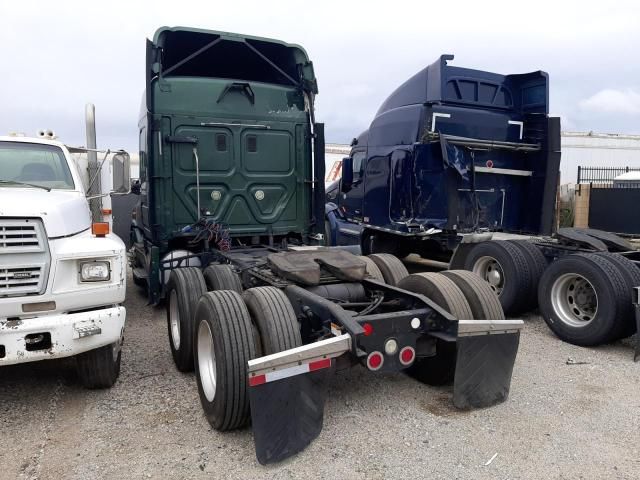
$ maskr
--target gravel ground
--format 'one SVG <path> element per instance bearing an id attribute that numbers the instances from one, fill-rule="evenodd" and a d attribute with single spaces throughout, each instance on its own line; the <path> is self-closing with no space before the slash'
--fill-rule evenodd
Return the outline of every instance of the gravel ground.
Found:
<path id="1" fill-rule="evenodd" d="M 164 309 L 148 307 L 138 290 L 131 283 L 126 304 L 128 313 L 121 377 L 115 387 L 106 391 L 85 391 L 78 384 L 72 361 L 52 361 L 0 368 L 0 478 L 62 478 L 83 479 L 106 478 L 279 478 L 425 478 L 514 479 L 523 478 L 594 479 L 609 478 L 636 479 L 640 477 L 640 364 L 633 364 L 630 341 L 593 349 L 574 347 L 555 339 L 540 318 L 532 314 L 526 320 L 508 402 L 491 408 L 461 413 L 451 407 L 451 389 L 424 386 L 403 375 L 380 376 L 358 367 L 335 376 L 326 408 L 324 430 L 316 441 L 300 455 L 274 466 L 262 467 L 255 460 L 251 429 L 222 434 L 212 431 L 201 413 L 194 376 L 175 371 L 168 346 Z"/>

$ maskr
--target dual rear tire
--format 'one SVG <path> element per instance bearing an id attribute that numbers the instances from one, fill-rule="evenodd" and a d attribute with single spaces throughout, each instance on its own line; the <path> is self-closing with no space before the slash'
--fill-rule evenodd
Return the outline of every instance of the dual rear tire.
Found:
<path id="1" fill-rule="evenodd" d="M 282 291 L 274 287 L 258 287 L 246 290 L 243 295 L 231 290 L 212 291 L 204 294 L 197 303 L 194 319 L 197 326 L 194 344 L 196 376 L 201 403 L 207 419 L 213 428 L 222 431 L 244 427 L 250 418 L 247 363 L 251 359 L 297 347 L 302 345 L 297 317 L 289 300 Z"/>
<path id="2" fill-rule="evenodd" d="M 505 319 L 504 314 L 497 296 L 493 289 L 474 273 L 461 270 L 453 270 L 441 273 L 422 273 L 409 275 L 398 283 L 398 287 L 424 295 L 459 320 L 479 320 L 492 319 L 496 320 Z M 412 366 L 407 369 L 407 373 L 421 382 L 433 385 L 442 385 L 451 383 L 454 379 L 457 353 L 455 343 L 436 338 L 435 345 L 436 355 L 417 359 Z"/>
<path id="3" fill-rule="evenodd" d="M 547 263 L 540 250 L 528 241 L 511 240 L 507 241 L 489 241 L 477 244 L 469 253 L 464 264 L 464 268 L 475 273 L 488 283 L 498 296 L 504 311 L 507 315 L 515 315 L 535 308 L 537 301 L 537 288 L 542 274 L 546 267 Z"/>
<path id="4" fill-rule="evenodd" d="M 611 342 L 635 333 L 635 321 L 632 300 L 633 287 L 640 286 L 640 271 L 632 262 L 620 255 L 605 253 L 569 254 L 552 263 L 543 273 L 538 292 L 538 297 L 541 314 L 549 327 L 560 339 L 576 345 L 593 346 Z"/>

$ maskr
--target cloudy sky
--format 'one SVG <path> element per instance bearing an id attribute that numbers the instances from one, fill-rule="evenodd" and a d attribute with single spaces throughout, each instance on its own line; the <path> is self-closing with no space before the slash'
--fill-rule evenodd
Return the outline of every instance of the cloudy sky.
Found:
<path id="1" fill-rule="evenodd" d="M 346 142 L 366 128 L 378 106 L 397 85 L 444 53 L 455 54 L 454 65 L 505 73 L 520 73 L 540 69 L 549 72 L 551 84 L 551 112 L 561 116 L 564 130 L 640 134 L 640 1 L 495 1 L 491 2 L 367 1 L 199 1 L 64 1 L 42 2 L 1 0 L 0 135 L 14 130 L 31 134 L 41 128 L 53 128 L 67 144 L 84 144 L 83 105 L 90 100 L 96 105 L 99 145 L 137 150 L 137 120 L 144 81 L 144 38 L 151 37 L 157 27 L 182 25 L 271 37 L 303 45 L 313 61 L 320 88 L 316 116 L 326 124 L 328 142 Z"/>

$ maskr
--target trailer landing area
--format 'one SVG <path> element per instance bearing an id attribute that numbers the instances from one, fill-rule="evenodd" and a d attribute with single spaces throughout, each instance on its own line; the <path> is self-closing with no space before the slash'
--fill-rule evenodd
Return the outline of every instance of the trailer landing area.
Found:
<path id="1" fill-rule="evenodd" d="M 476 478 L 640 478 L 639 364 L 631 362 L 633 339 L 597 348 L 577 347 L 558 340 L 538 316 L 526 316 L 508 402 L 487 409 L 461 412 L 452 407 L 450 389 L 424 386 L 404 375 L 380 376 L 357 367 L 338 374 L 326 401 L 324 429 L 316 441 L 296 457 L 264 468 L 257 463 L 250 428 L 222 434 L 212 430 L 201 412 L 194 375 L 176 371 L 167 342 L 165 307 L 151 308 L 130 279 L 126 305 L 131 320 L 127 325 L 121 376 L 114 388 L 106 391 L 86 391 L 80 386 L 71 362 L 52 361 L 4 368 L 0 377 L 1 478 L 61 478 L 82 479 L 115 478 L 277 478 Z"/>

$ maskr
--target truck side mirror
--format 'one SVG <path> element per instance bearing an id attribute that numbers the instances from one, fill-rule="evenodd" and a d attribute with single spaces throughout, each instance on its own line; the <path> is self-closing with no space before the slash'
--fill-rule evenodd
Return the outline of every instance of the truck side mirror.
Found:
<path id="1" fill-rule="evenodd" d="M 346 157 L 342 159 L 342 164 L 341 168 L 342 172 L 341 187 L 341 192 L 345 193 L 351 190 L 353 182 L 353 161 L 351 157 Z"/>
<path id="2" fill-rule="evenodd" d="M 126 194 L 130 192 L 131 185 L 130 170 L 130 157 L 128 153 L 124 152 L 121 152 L 114 155 L 112 162 L 112 175 L 113 173 L 112 184 L 113 192 L 117 193 Z"/>

